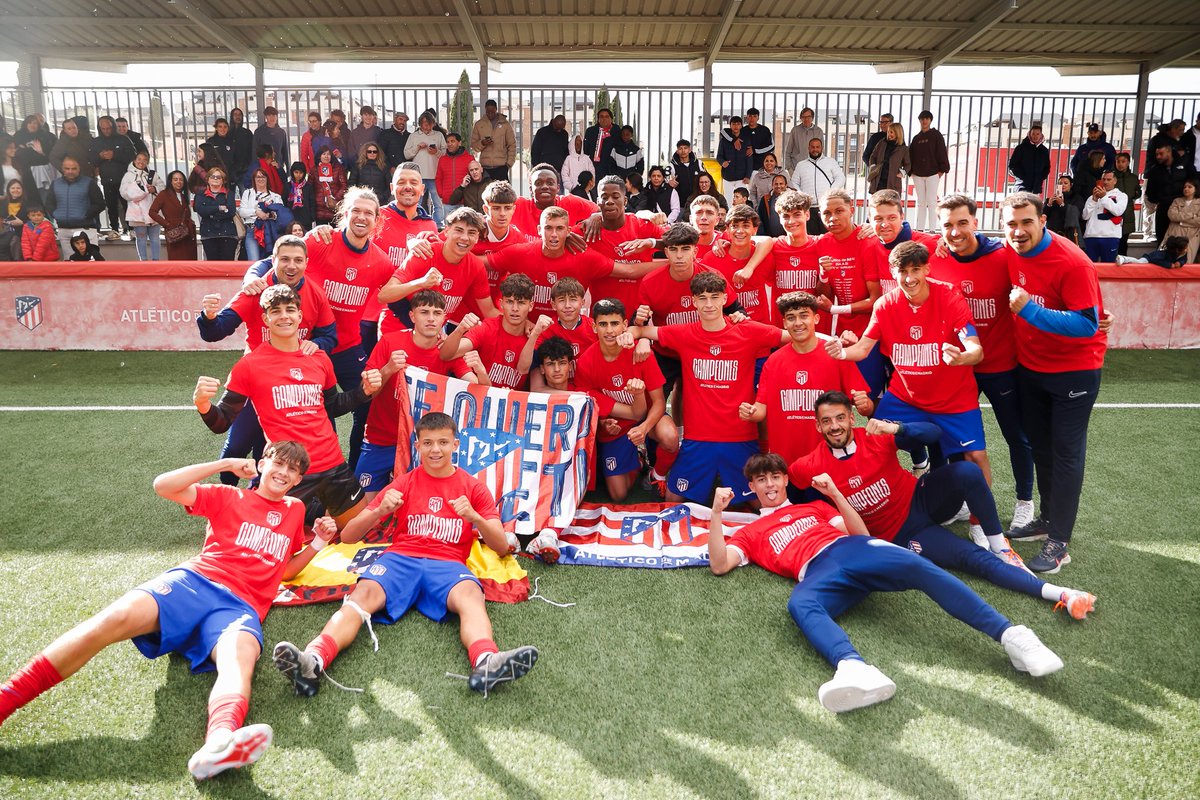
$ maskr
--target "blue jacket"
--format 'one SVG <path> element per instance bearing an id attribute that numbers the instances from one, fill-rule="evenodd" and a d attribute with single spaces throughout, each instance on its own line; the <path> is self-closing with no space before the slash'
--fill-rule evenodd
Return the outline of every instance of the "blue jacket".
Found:
<path id="1" fill-rule="evenodd" d="M 753 171 L 753 156 L 747 155 L 747 151 L 750 147 L 749 138 L 745 136 L 745 127 L 738 137 L 734 136 L 731 129 L 723 128 L 720 134 L 716 160 L 723 165 L 727 160 L 730 164 L 721 168 L 722 179 L 727 180 L 740 181 L 750 176 Z M 740 138 L 742 147 L 738 150 L 733 144 Z"/>
<path id="2" fill-rule="evenodd" d="M 199 232 L 202 239 L 219 238 L 237 238 L 237 230 L 233 220 L 236 213 L 236 198 L 228 191 L 220 192 L 215 195 L 210 195 L 207 189 L 196 194 L 193 201 L 194 208 L 201 220 Z"/>
<path id="3" fill-rule="evenodd" d="M 1106 133 L 1101 132 L 1098 138 L 1094 141 L 1086 139 L 1077 149 L 1070 162 L 1071 173 L 1074 177 L 1082 167 L 1087 165 L 1089 154 L 1094 150 L 1102 150 L 1105 154 L 1104 170 L 1115 169 L 1116 152 L 1113 146 L 1108 143 Z"/>

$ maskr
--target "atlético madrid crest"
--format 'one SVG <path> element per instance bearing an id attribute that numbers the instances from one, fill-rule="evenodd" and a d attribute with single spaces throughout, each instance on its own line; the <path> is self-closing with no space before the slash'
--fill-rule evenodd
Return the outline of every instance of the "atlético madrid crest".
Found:
<path id="1" fill-rule="evenodd" d="M 801 385 L 806 384 L 808 379 L 808 374 L 806 370 L 800 370 L 796 372 L 796 382 Z"/>
<path id="2" fill-rule="evenodd" d="M 918 340 L 922 338 L 923 331 L 921 326 L 911 326 L 909 331 L 910 337 L 914 340 Z"/>
<path id="3" fill-rule="evenodd" d="M 294 380 L 299 381 L 303 381 L 303 374 L 301 369 L 293 367 L 289 371 L 289 373 Z"/>
<path id="4" fill-rule="evenodd" d="M 41 298 L 36 296 L 16 296 L 15 301 L 15 310 L 18 323 L 32 331 L 38 327 L 43 321 L 43 311 Z"/>

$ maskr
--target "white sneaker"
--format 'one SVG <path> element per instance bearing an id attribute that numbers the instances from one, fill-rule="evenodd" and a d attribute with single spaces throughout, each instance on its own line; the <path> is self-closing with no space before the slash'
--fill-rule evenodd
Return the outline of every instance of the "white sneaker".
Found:
<path id="1" fill-rule="evenodd" d="M 500 555 L 510 555 L 519 552 L 520 548 L 520 544 L 518 538 L 513 532 L 510 531 L 505 533 L 507 543 L 509 548 L 507 553 Z"/>
<path id="2" fill-rule="evenodd" d="M 196 780 L 204 780 L 232 768 L 239 768 L 255 763 L 272 743 L 273 731 L 269 724 L 256 724 L 242 727 L 234 731 L 217 731 L 189 760 L 188 769 Z"/>
<path id="3" fill-rule="evenodd" d="M 874 666 L 856 659 L 845 659 L 839 663 L 834 677 L 819 688 L 818 699 L 827 710 L 838 713 L 849 711 L 886 701 L 895 694 L 896 684 Z"/>
<path id="4" fill-rule="evenodd" d="M 555 564 L 559 558 L 561 543 L 553 529 L 545 528 L 535 538 L 530 541 L 526 548 L 526 552 L 532 555 L 540 557 L 546 564 Z"/>
<path id="5" fill-rule="evenodd" d="M 1016 503 L 1010 529 L 1015 529 L 1027 525 L 1033 521 L 1035 514 L 1034 503 L 1031 501 L 1018 500 Z"/>
<path id="6" fill-rule="evenodd" d="M 1025 672 L 1034 677 L 1040 677 L 1059 671 L 1064 665 L 1060 657 L 1043 644 L 1033 631 L 1022 625 L 1016 625 L 1007 629 L 1002 636 L 1001 641 L 1014 667 L 1019 671 Z"/>
<path id="7" fill-rule="evenodd" d="M 930 463 L 928 459 L 918 464 L 913 464 L 912 473 L 918 479 L 929 472 L 930 468 Z"/>
<path id="8" fill-rule="evenodd" d="M 955 515 L 941 523 L 943 525 L 948 525 L 969 519 L 970 515 L 970 510 L 965 502 Z"/>
<path id="9" fill-rule="evenodd" d="M 969 534 L 974 544 L 984 549 L 990 549 L 990 544 L 980 524 L 971 524 L 968 529 Z"/>

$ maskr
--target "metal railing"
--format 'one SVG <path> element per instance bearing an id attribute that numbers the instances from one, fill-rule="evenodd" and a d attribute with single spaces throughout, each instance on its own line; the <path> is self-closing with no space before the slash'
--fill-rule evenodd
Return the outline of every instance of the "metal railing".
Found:
<path id="1" fill-rule="evenodd" d="M 920 90 L 779 89 L 715 88 L 712 92 L 712 137 L 703 143 L 703 90 L 696 87 L 613 86 L 606 89 L 618 121 L 632 126 L 645 152 L 647 166 L 667 163 L 678 139 L 689 139 L 703 156 L 715 153 L 717 135 L 729 116 L 753 106 L 762 110 L 762 122 L 773 131 L 781 161 L 788 133 L 808 106 L 826 135 L 826 152 L 838 159 L 847 175 L 847 189 L 858 198 L 866 198 L 866 176 L 861 154 L 866 138 L 877 129 L 880 114 L 891 113 L 911 140 L 922 104 Z M 1132 95 L 934 91 L 930 109 L 949 146 L 951 169 L 942 181 L 942 193 L 965 192 L 981 204 L 981 227 L 998 229 L 995 207 L 1012 186 L 1007 170 L 1008 156 L 1034 122 L 1041 123 L 1052 155 L 1052 175 L 1063 172 L 1090 122 L 1099 122 L 1118 151 L 1132 147 L 1137 99 Z M 259 115 L 253 86 L 144 89 L 54 88 L 42 93 L 46 117 L 56 131 L 69 116 L 85 115 L 93 122 L 101 115 L 124 116 L 149 144 L 154 165 L 158 170 L 191 169 L 198 145 L 213 133 L 213 122 L 236 106 L 244 110 L 249 128 L 255 127 Z M 372 105 L 379 113 L 381 126 L 388 127 L 393 111 L 405 111 L 414 122 L 422 111 L 432 108 L 445 127 L 456 86 L 434 85 L 421 87 L 379 86 L 267 87 L 264 100 L 280 110 L 279 124 L 290 133 L 294 161 L 308 111 L 317 110 L 325 119 L 333 108 L 342 109 L 354 125 L 361 105 Z M 521 191 L 527 184 L 530 145 L 535 132 L 559 112 L 566 116 L 569 131 L 582 133 L 595 117 L 598 87 L 544 87 L 491 85 L 488 92 L 513 124 L 519 150 L 512 181 Z M 1192 120 L 1200 106 L 1200 94 L 1153 95 L 1148 99 L 1142 141 L 1147 142 L 1158 124 L 1177 118 Z M 0 90 L 0 111 L 13 131 L 29 101 L 27 90 Z"/>

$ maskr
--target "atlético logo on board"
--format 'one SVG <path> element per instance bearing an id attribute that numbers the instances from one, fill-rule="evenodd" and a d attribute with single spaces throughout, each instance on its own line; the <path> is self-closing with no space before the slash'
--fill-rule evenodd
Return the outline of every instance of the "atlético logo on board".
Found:
<path id="1" fill-rule="evenodd" d="M 358 272 L 356 268 L 352 267 L 348 267 L 345 273 L 347 281 L 354 281 L 356 277 Z"/>
<path id="2" fill-rule="evenodd" d="M 915 326 L 911 326 L 909 332 L 910 336 L 913 340 L 917 340 L 921 339 L 923 331 L 922 327 L 914 325 Z"/>
<path id="3" fill-rule="evenodd" d="M 32 332 L 42 323 L 43 319 L 42 301 L 40 297 L 34 296 L 16 296 L 15 301 L 15 310 L 18 323 Z"/>
<path id="4" fill-rule="evenodd" d="M 620 388 L 624 385 L 624 381 L 623 376 L 618 374 L 619 375 L 613 375 L 611 379 L 614 387 Z"/>
<path id="5" fill-rule="evenodd" d="M 803 384 L 807 383 L 808 379 L 808 375 L 807 371 L 803 370 L 796 371 L 796 382 L 799 384 Z"/>
<path id="6" fill-rule="evenodd" d="M 720 355 L 721 351 L 721 347 L 718 345 L 710 346 L 710 354 L 714 356 Z"/>
<path id="7" fill-rule="evenodd" d="M 290 376 L 297 381 L 303 381 L 303 374 L 301 369 L 297 367 L 292 367 L 289 371 Z"/>
<path id="8" fill-rule="evenodd" d="M 279 525 L 282 520 L 282 515 L 277 511 L 269 511 L 266 516 L 266 520 L 269 526 L 274 527 Z"/>
<path id="9" fill-rule="evenodd" d="M 430 497 L 428 502 L 429 510 L 434 513 L 438 513 L 443 507 L 443 498 L 435 496 L 434 497 Z"/>
<path id="10" fill-rule="evenodd" d="M 851 477 L 848 482 L 850 489 L 856 489 L 862 486 L 862 480 L 861 476 L 855 476 Z"/>
<path id="11" fill-rule="evenodd" d="M 961 282 L 961 289 L 964 294 L 969 295 L 973 293 L 974 288 L 973 281 L 969 280 L 965 280 Z"/>

